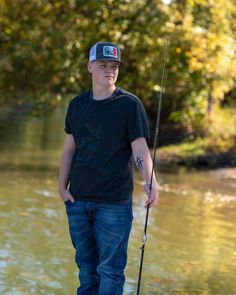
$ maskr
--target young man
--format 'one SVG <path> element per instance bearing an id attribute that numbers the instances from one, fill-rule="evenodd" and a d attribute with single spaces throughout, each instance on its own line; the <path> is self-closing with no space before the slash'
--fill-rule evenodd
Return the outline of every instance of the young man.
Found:
<path id="1" fill-rule="evenodd" d="M 146 140 L 149 136 L 148 124 L 144 108 L 141 102 L 137 97 L 115 85 L 118 75 L 121 60 L 120 55 L 120 49 L 115 45 L 109 42 L 98 42 L 91 48 L 89 56 L 88 70 L 92 78 L 92 90 L 76 97 L 70 102 L 66 117 L 65 127 L 66 137 L 61 160 L 59 182 L 59 193 L 65 203 L 72 243 L 76 250 L 75 259 L 79 269 L 80 286 L 77 291 L 77 295 L 122 295 L 125 278 L 124 271 L 127 260 L 127 246 L 133 217 L 132 210 L 133 175 L 133 158 L 136 163 L 141 174 L 146 182 L 145 189 L 148 198 L 145 204 L 152 207 L 157 200 L 157 183 L 154 175 L 151 192 L 148 188 L 151 176 L 152 162 Z"/>

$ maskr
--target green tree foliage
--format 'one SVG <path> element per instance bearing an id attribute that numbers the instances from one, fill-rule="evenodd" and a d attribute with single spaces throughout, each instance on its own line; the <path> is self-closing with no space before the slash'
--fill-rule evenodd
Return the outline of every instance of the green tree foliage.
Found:
<path id="1" fill-rule="evenodd" d="M 235 57 L 236 49 L 232 26 L 235 19 L 235 9 L 233 2 L 221 0 L 217 1 L 187 1 L 185 8 L 176 6 L 176 10 L 183 13 L 182 18 L 181 29 L 185 43 L 187 43 L 187 48 L 184 49 L 184 53 L 187 63 L 187 74 L 189 77 L 189 84 L 184 86 L 188 93 L 188 99 L 185 104 L 186 108 L 186 118 L 192 126 L 190 121 L 195 119 L 201 114 L 199 118 L 202 119 L 207 111 L 209 117 L 213 108 L 218 106 L 220 102 L 224 99 L 225 93 L 228 93 L 234 86 L 236 75 L 236 61 Z M 182 48 L 178 49 L 181 53 Z M 196 115 L 193 114 L 195 111 Z"/>
<path id="2" fill-rule="evenodd" d="M 235 88 L 236 72 L 236 54 L 235 32 L 236 8 L 233 1 L 228 1 L 220 0 L 218 1 L 190 0 L 188 1 L 176 1 L 173 5 L 173 9 L 175 6 L 175 21 L 179 16 L 178 28 L 174 31 L 180 31 L 182 35 L 182 44 L 176 50 L 187 64 L 184 67 L 182 79 L 178 79 L 177 83 L 184 81 L 184 92 L 181 91 L 185 99 L 181 99 L 176 109 L 172 111 L 171 117 L 182 122 L 186 127 L 189 132 L 198 136 L 204 136 L 208 138 L 208 147 L 212 150 L 225 150 L 231 148 L 235 145 L 236 132 L 234 130 L 236 119 L 230 110 L 226 110 L 222 113 L 221 106 L 225 99 L 225 95 Z M 229 113 L 233 116 L 227 119 Z"/>
<path id="3" fill-rule="evenodd" d="M 120 45 L 122 50 L 124 65 L 121 69 L 119 84 L 140 96 L 144 102 L 151 115 L 156 104 L 156 91 L 160 90 L 160 85 L 163 60 L 163 49 L 166 38 L 170 40 L 168 59 L 164 106 L 164 119 L 168 118 L 184 125 L 188 132 L 197 135 L 206 135 L 208 131 L 205 124 L 211 125 L 212 113 L 215 109 L 219 108 L 227 93 L 235 93 L 236 67 L 235 53 L 236 49 L 235 38 L 236 8 L 233 0 L 208 1 L 204 0 L 174 0 L 168 5 L 160 0 L 106 0 L 100 1 L 86 0 L 0 0 L 0 47 L 0 101 L 9 102 L 56 105 L 58 101 L 68 93 L 75 94 L 90 87 L 90 81 L 86 66 L 89 48 L 96 42 L 102 40 L 109 40 Z"/>

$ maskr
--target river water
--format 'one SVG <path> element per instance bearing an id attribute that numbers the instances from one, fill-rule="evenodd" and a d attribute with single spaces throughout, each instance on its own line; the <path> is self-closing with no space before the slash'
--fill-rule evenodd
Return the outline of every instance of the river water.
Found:
<path id="1" fill-rule="evenodd" d="M 57 194 L 58 166 L 64 135 L 63 130 L 64 108 L 58 108 L 55 112 L 43 117 L 30 116 L 18 111 L 1 110 L 0 125 L 0 225 L 1 232 L 0 241 L 0 295 L 28 295 L 32 294 L 59 295 L 73 295 L 78 284 L 76 268 L 74 262 L 74 252 L 69 237 L 64 205 Z M 192 172 L 172 167 L 163 167 L 156 172 L 160 183 L 160 201 L 158 206 L 150 211 L 148 230 L 148 238 L 145 251 L 141 291 L 141 295 L 168 295 L 175 294 L 188 295 L 192 294 L 211 295 L 236 295 L 236 233 L 235 229 L 236 213 L 236 186 L 234 182 L 226 180 L 213 171 Z M 143 185 L 141 178 L 137 173 L 136 177 L 133 204 L 135 218 L 129 244 L 129 254 L 124 295 L 136 294 L 140 255 L 140 248 L 145 217 Z"/>

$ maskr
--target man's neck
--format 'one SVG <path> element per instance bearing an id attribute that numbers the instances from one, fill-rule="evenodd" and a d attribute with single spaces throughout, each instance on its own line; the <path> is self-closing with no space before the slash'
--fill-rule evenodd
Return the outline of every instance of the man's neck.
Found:
<path id="1" fill-rule="evenodd" d="M 100 100 L 110 97 L 113 93 L 115 91 L 116 87 L 117 86 L 113 85 L 112 86 L 108 88 L 104 88 L 96 87 L 93 86 L 93 98 L 96 100 Z"/>

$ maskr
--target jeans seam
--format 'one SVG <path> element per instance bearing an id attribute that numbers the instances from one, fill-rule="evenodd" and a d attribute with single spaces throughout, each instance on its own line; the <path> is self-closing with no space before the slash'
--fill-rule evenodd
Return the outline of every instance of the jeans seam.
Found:
<path id="1" fill-rule="evenodd" d="M 122 237 L 128 235 L 127 239 L 129 239 L 128 228 L 131 227 L 132 223 L 132 218 L 130 218 L 130 212 L 132 216 L 132 204 L 129 204 L 126 212 L 126 218 L 128 221 L 128 222 L 123 232 L 122 233 Z M 127 253 L 124 248 L 125 247 L 125 243 L 126 239 L 123 238 L 121 241 L 122 244 L 119 251 L 119 255 L 117 255 L 116 264 L 116 268 L 117 270 L 121 268 L 119 264 L 120 261 L 123 261 L 123 259 L 120 259 L 120 256 L 125 252 Z M 117 278 L 119 274 L 118 270 L 116 273 L 116 279 L 117 285 L 121 283 Z M 119 290 L 120 289 L 117 289 L 116 294 L 113 295 L 120 294 L 118 294 Z M 130 233 L 130 230 L 129 231 Z M 124 270 L 123 271 L 124 273 Z"/>

